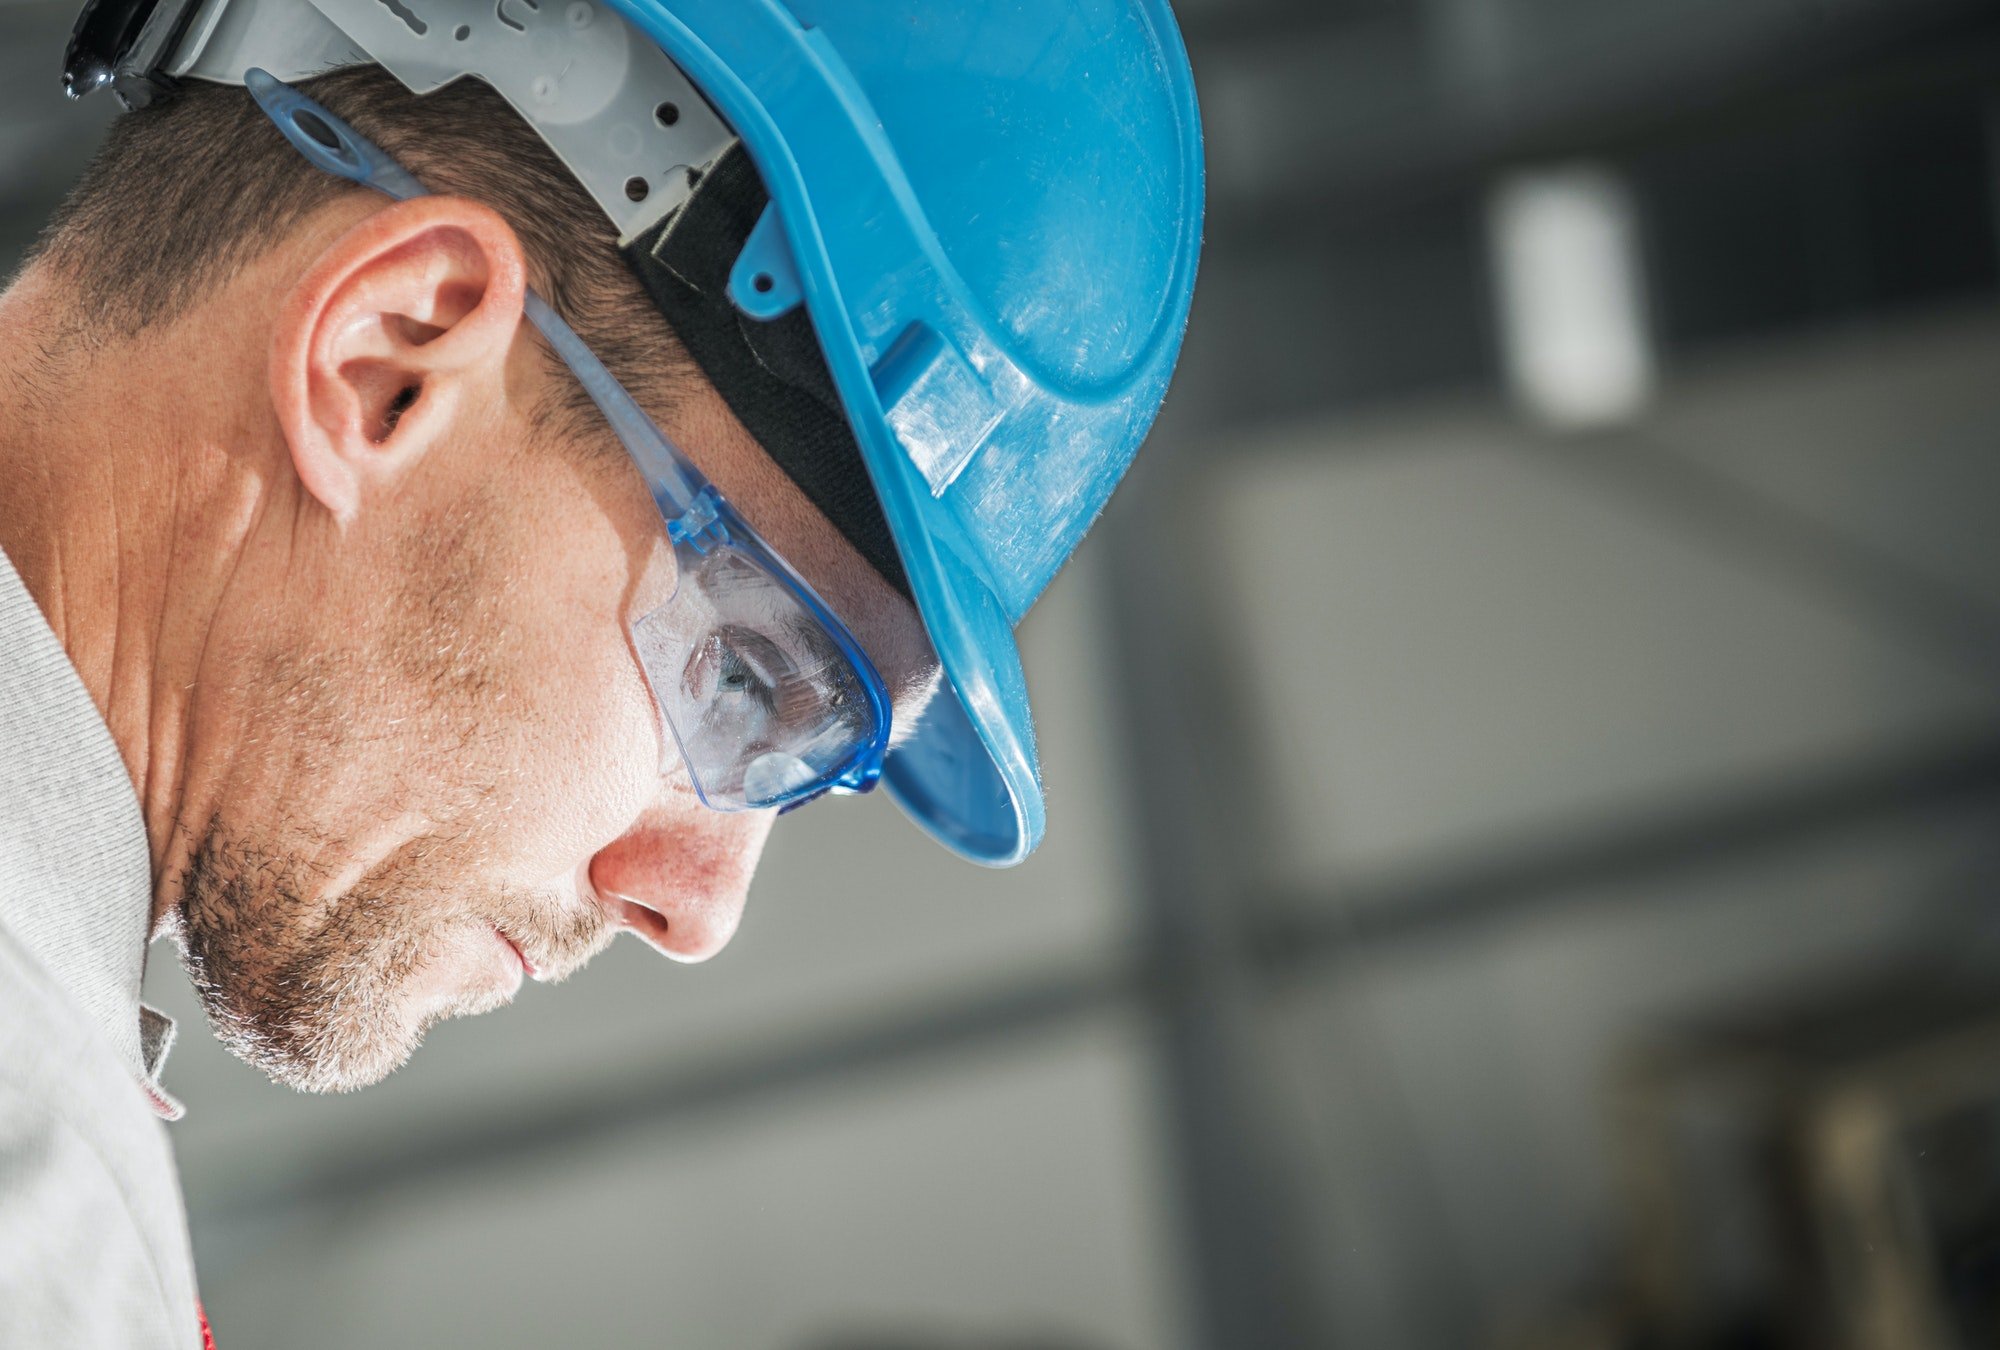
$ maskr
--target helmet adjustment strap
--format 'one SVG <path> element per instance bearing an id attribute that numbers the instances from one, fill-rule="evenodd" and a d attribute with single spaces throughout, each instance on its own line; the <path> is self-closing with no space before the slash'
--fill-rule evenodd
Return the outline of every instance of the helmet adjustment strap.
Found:
<path id="1" fill-rule="evenodd" d="M 558 5 L 486 0 L 425 0 L 415 9 L 378 0 L 91 0 L 72 40 L 65 79 L 74 97 L 110 83 L 130 107 L 170 94 L 181 77 L 237 83 L 252 65 L 292 81 L 355 64 L 380 64 L 418 94 L 472 72 L 500 93 L 547 142 L 619 230 L 621 254 L 702 370 L 760 445 L 875 570 L 907 598 L 911 593 L 896 547 L 803 304 L 764 322 L 733 304 L 728 279 L 769 200 L 750 158 L 701 93 L 658 47 L 639 39 L 599 0 Z"/>

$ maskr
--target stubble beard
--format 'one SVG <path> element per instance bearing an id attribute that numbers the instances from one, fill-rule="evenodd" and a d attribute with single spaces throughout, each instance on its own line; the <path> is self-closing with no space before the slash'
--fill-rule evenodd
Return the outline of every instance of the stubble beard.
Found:
<path id="1" fill-rule="evenodd" d="M 351 884 L 336 883 L 318 861 L 347 852 L 302 800 L 253 834 L 211 817 L 191 853 L 173 910 L 185 967 L 218 1040 L 284 1084 L 311 1092 L 348 1091 L 377 1082 L 406 1062 L 430 1026 L 443 1019 L 491 1011 L 512 996 L 490 986 L 452 996 L 433 987 L 474 944 L 497 945 L 496 926 L 524 950 L 543 980 L 560 980 L 608 945 L 617 930 L 593 902 L 558 893 L 475 880 L 497 860 L 492 800 L 505 775 L 469 773 L 468 764 L 507 764 L 518 751 L 493 739 L 493 713 L 511 689 L 497 636 L 506 633 L 509 594 L 496 501 L 474 497 L 408 534 L 395 572 L 403 588 L 384 612 L 405 617 L 375 645 L 344 645 L 315 630 L 275 638 L 243 685 L 247 700 L 279 700 L 264 709 L 266 751 L 277 757 L 272 794 L 283 802 L 297 788 L 393 763 L 393 800 L 426 802 L 427 835 L 407 842 Z M 385 727 L 402 723 L 404 752 L 378 748 Z M 381 707 L 383 689 L 397 692 L 401 708 Z M 441 762 L 423 746 L 451 748 Z"/>
<path id="2" fill-rule="evenodd" d="M 309 1092 L 345 1092 L 376 1083 L 407 1061 L 429 1028 L 444 1019 L 492 1011 L 510 1000 L 511 992 L 490 987 L 416 1000 L 411 987 L 433 964 L 450 960 L 459 943 L 493 940 L 489 928 L 497 925 L 530 952 L 544 978 L 561 979 L 608 944 L 615 932 L 601 914 L 551 894 L 521 888 L 453 886 L 419 856 L 387 863 L 335 898 L 323 898 L 304 864 L 231 838 L 213 821 L 189 863 L 176 913 L 183 965 L 219 1041 L 280 1083 Z"/>

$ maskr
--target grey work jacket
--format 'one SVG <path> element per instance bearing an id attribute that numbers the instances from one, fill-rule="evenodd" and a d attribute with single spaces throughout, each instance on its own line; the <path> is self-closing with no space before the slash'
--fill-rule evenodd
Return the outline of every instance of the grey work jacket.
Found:
<path id="1" fill-rule="evenodd" d="M 137 797 L 111 734 L 54 634 L 4 553 L 0 553 L 0 1347 L 57 1350 L 197 1350 L 202 1341 L 184 1208 L 164 1123 L 181 1112 L 157 1081 L 173 1024 L 139 1003 L 152 899 L 150 855 Z"/>

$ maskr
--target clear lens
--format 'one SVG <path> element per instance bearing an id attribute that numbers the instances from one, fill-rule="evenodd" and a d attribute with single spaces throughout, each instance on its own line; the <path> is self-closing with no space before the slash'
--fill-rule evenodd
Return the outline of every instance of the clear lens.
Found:
<path id="1" fill-rule="evenodd" d="M 877 715 L 854 663 L 797 593 L 754 553 L 731 543 L 702 552 L 683 542 L 676 550 L 680 569 L 676 594 L 667 602 L 631 626 L 641 663 L 700 794 L 710 806 L 731 809 L 777 806 L 832 785 L 878 737 Z"/>

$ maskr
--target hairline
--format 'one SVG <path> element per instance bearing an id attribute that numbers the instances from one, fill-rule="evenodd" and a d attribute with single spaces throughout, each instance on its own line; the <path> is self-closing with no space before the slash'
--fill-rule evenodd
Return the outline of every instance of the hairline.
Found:
<path id="1" fill-rule="evenodd" d="M 23 265 L 51 268 L 75 302 L 67 334 L 90 344 L 133 337 L 173 320 L 237 270 L 282 245 L 322 209 L 364 188 L 319 169 L 290 145 L 244 89 L 192 81 L 169 99 L 117 119 L 88 168 L 45 227 Z M 300 86 L 376 143 L 437 195 L 464 197 L 496 210 L 520 239 L 533 287 L 637 398 L 674 402 L 700 373 L 618 252 L 614 226 L 541 137 L 491 86 L 469 76 L 420 97 L 378 66 L 363 65 L 300 81 Z M 581 384 L 547 345 L 538 343 L 557 378 L 529 412 L 538 430 L 610 450 L 616 443 Z"/>

